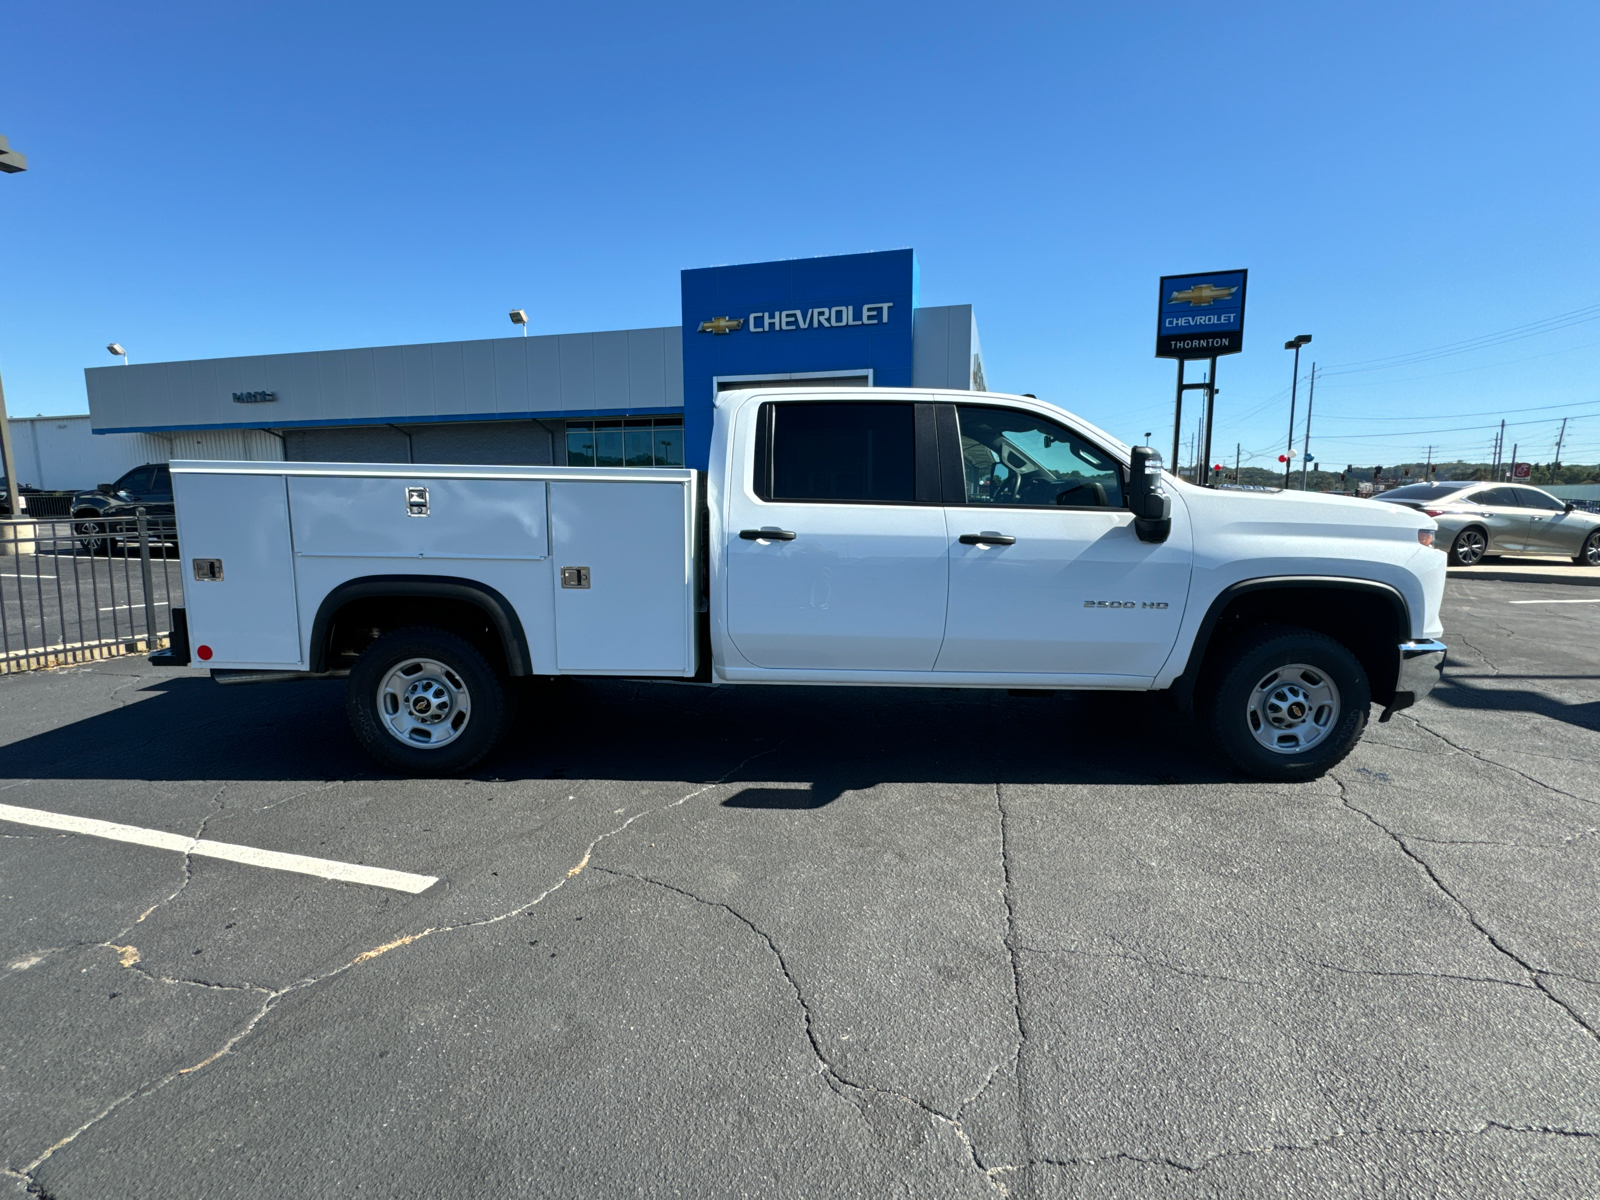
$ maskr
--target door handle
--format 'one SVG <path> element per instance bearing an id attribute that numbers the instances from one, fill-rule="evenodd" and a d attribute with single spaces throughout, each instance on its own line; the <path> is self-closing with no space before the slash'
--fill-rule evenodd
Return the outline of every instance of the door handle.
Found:
<path id="1" fill-rule="evenodd" d="M 740 531 L 740 539 L 751 540 L 793 541 L 797 535 L 792 531 L 773 529 L 748 529 Z"/>
<path id="2" fill-rule="evenodd" d="M 990 532 L 985 533 L 961 535 L 958 539 L 959 543 L 965 545 L 1003 545 L 1008 546 L 1014 544 L 1017 539 L 1013 536 Z"/>

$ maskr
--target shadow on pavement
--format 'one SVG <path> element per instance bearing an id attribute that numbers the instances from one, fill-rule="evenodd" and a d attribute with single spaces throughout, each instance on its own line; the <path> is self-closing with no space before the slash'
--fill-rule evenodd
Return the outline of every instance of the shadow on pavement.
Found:
<path id="1" fill-rule="evenodd" d="M 725 802 L 733 808 L 812 810 L 844 793 L 882 783 L 1172 783 L 1235 779 L 1197 736 L 1191 724 L 1156 697 L 1125 693 L 1056 693 L 1042 698 L 979 690 L 780 687 L 709 688 L 624 681 L 526 682 L 512 734 L 473 774 L 483 779 L 747 780 L 776 786 L 748 787 Z M 120 778 L 153 780 L 321 781 L 390 778 L 359 749 L 346 723 L 342 680 L 223 687 L 204 678 L 155 676 L 140 689 L 121 693 L 134 702 L 0 747 L 0 776 L 8 778 Z"/>
<path id="2" fill-rule="evenodd" d="M 1529 690 L 1497 687 L 1478 687 L 1463 682 L 1461 678 L 1447 675 L 1430 695 L 1432 699 L 1457 709 L 1483 711 L 1532 713 L 1588 730 L 1600 732 L 1600 700 L 1566 704 L 1559 697 Z M 1486 682 L 1511 678 L 1532 678 L 1528 676 L 1481 676 Z M 1593 679 L 1595 676 L 1542 676 L 1537 678 Z"/>

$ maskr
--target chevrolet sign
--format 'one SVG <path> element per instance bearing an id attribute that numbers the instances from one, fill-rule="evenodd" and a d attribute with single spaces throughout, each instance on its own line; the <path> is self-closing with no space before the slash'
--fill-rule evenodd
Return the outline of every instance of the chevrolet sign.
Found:
<path id="1" fill-rule="evenodd" d="M 1241 352 L 1247 271 L 1235 270 L 1196 275 L 1162 277 L 1160 284 L 1156 356 L 1183 359 L 1201 359 Z"/>

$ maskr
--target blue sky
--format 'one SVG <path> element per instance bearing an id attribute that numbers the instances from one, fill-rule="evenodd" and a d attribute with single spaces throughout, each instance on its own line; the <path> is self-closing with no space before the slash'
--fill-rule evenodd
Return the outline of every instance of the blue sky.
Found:
<path id="1" fill-rule="evenodd" d="M 1590 5 L 1016 5 L 860 4 L 799 5 L 14 4 L 7 7 L 0 129 L 31 160 L 28 174 L 0 176 L 0 361 L 12 414 L 85 411 L 82 367 L 109 364 L 105 342 L 123 342 L 134 362 L 507 335 L 506 309 L 526 306 L 536 333 L 677 324 L 680 268 L 912 245 L 919 255 L 923 304 L 975 303 L 991 388 L 1038 393 L 1127 438 L 1170 443 L 1173 364 L 1152 358 L 1157 279 L 1161 274 L 1249 267 L 1247 351 L 1221 361 L 1216 444 L 1274 465 L 1287 430 L 1288 336 L 1314 334 L 1303 360 L 1333 368 L 1437 347 L 1592 308 L 1552 331 L 1386 369 L 1330 374 L 1318 385 L 1313 453 L 1327 465 L 1487 454 L 1491 425 L 1505 412 L 1525 458 L 1548 460 L 1557 416 L 1571 415 L 1566 461 L 1600 461 L 1600 295 L 1596 295 L 1597 77 L 1592 62 L 1600 9 Z"/>

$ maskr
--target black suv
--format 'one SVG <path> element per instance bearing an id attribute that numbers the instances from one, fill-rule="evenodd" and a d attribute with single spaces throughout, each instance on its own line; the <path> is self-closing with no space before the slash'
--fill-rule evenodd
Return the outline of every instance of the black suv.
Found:
<path id="1" fill-rule="evenodd" d="M 74 530 L 84 551 L 96 553 L 112 548 L 120 535 L 133 534 L 137 508 L 144 508 L 148 518 L 156 519 L 151 528 L 152 535 L 159 541 L 173 538 L 175 506 L 169 466 L 163 463 L 143 465 L 130 470 L 114 483 L 99 485 L 95 490 L 76 493 L 72 503 Z"/>

